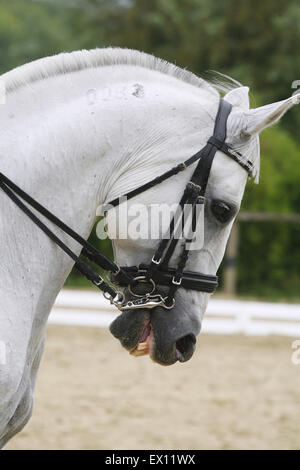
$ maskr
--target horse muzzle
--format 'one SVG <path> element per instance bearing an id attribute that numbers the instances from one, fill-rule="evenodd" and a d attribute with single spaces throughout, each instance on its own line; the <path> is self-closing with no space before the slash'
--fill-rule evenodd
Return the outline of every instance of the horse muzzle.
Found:
<path id="1" fill-rule="evenodd" d="M 196 338 L 200 331 L 201 327 L 199 316 L 194 313 L 186 312 L 183 306 L 181 296 L 177 296 L 176 305 L 171 311 L 159 306 L 152 309 L 141 308 L 123 311 L 110 325 L 110 332 L 121 342 L 122 346 L 132 354 L 136 356 L 149 355 L 153 361 L 163 365 L 171 365 L 177 362 L 186 362 L 191 358 L 194 352 L 196 343 Z"/>

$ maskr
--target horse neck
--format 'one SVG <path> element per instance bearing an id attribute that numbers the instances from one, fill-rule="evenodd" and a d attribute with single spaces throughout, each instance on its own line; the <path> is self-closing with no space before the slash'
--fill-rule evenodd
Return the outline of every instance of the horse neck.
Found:
<path id="1" fill-rule="evenodd" d="M 52 84 L 38 83 L 31 89 L 24 88 L 8 95 L 6 105 L 2 108 L 0 117 L 2 133 L 0 148 L 0 170 L 38 201 L 85 238 L 89 236 L 95 220 L 100 188 L 108 170 L 108 161 L 105 155 L 107 144 L 97 133 L 92 113 L 92 107 L 87 103 L 84 109 L 81 102 L 73 98 L 66 88 L 62 90 L 53 80 Z M 49 311 L 56 296 L 72 267 L 73 261 L 67 256 L 35 225 L 20 210 L 4 193 L 0 192 L 0 244 L 1 262 L 0 279 L 1 291 L 0 310 L 8 312 L 18 311 L 20 318 L 28 317 L 45 316 Z M 79 255 L 80 247 L 54 227 L 54 232 L 72 249 Z"/>

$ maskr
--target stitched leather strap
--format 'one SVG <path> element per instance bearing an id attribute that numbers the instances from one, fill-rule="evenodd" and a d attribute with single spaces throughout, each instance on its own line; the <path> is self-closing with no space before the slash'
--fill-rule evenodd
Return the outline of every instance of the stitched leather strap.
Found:
<path id="1" fill-rule="evenodd" d="M 192 208 L 192 217 L 196 212 L 196 208 L 197 202 L 204 203 L 204 198 L 213 160 L 218 148 L 209 141 L 201 151 L 198 163 L 189 183 L 187 185 L 180 203 L 182 211 L 185 204 L 189 204 Z M 166 237 L 162 239 L 149 267 L 146 275 L 147 279 L 152 279 L 160 269 L 168 270 L 168 265 L 178 243 L 179 239 L 174 237 L 174 228 L 176 224 L 173 217 L 169 231 L 170 239 Z M 214 126 L 213 137 L 220 141 L 224 142 L 226 138 L 227 126 L 227 120 L 232 108 L 231 104 L 220 98 L 219 106 Z M 168 296 L 169 303 L 171 303 L 176 291 L 181 283 L 183 272 L 189 256 L 189 249 L 186 243 L 191 241 L 186 239 L 181 249 L 181 253 L 175 274 Z"/>
<path id="2" fill-rule="evenodd" d="M 212 293 L 218 287 L 218 277 L 190 271 L 184 271 L 182 275 L 182 281 L 180 287 L 188 289 Z M 168 268 L 167 270 L 158 270 L 153 276 L 154 282 L 159 286 L 172 286 L 172 280 L 176 273 L 176 270 L 172 268 Z M 122 267 L 122 272 L 125 272 L 133 277 L 144 276 L 150 265 L 142 264 L 138 267 L 134 266 L 128 267 Z M 112 273 L 111 278 L 112 282 L 117 282 L 121 286 L 127 287 L 128 283 L 121 273 L 116 276 Z"/>

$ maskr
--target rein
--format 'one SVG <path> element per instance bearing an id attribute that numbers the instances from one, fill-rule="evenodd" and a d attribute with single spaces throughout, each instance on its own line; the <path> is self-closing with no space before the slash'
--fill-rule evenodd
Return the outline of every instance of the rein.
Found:
<path id="1" fill-rule="evenodd" d="M 197 205 L 204 205 L 206 189 L 213 160 L 218 149 L 233 159 L 252 176 L 253 172 L 252 163 L 248 160 L 243 159 L 242 155 L 229 147 L 225 142 L 227 120 L 232 108 L 230 103 L 221 98 L 212 136 L 201 150 L 188 159 L 147 183 L 131 191 L 123 196 L 128 200 L 157 185 L 184 170 L 194 163 L 199 161 L 190 180 L 186 186 L 179 205 L 182 209 L 188 203 L 191 208 L 192 226 L 191 234 L 183 243 L 177 268 L 170 268 L 168 264 L 178 242 L 175 238 L 175 218 L 172 219 L 169 232 L 170 236 L 162 238 L 149 265 L 142 264 L 138 267 L 121 267 L 109 259 L 81 236 L 29 195 L 3 174 L 0 172 L 0 187 L 13 202 L 57 245 L 70 257 L 74 260 L 76 269 L 101 290 L 106 298 L 120 310 L 126 310 L 142 308 L 153 308 L 159 306 L 169 309 L 173 308 L 175 304 L 175 293 L 179 287 L 210 293 L 214 292 L 218 284 L 218 277 L 185 270 L 190 251 L 189 245 L 192 241 L 197 226 Z M 86 263 L 82 260 L 46 225 L 35 214 L 28 205 L 55 225 L 82 246 L 81 254 L 104 270 L 110 272 L 112 282 L 122 287 L 127 287 L 131 297 L 126 302 L 124 292 L 116 290 Z M 119 197 L 105 206 L 107 210 L 120 204 L 123 200 Z M 155 286 L 164 286 L 169 287 L 167 295 L 162 295 Z M 137 293 L 137 286 L 150 287 L 146 293 L 142 294 Z"/>

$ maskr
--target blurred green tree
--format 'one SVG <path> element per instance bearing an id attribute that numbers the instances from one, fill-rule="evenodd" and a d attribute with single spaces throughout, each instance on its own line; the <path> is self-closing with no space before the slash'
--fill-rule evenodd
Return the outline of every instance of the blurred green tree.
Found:
<path id="1" fill-rule="evenodd" d="M 207 69 L 215 69 L 225 73 L 259 91 L 261 99 L 265 103 L 286 98 L 295 90 L 291 88 L 294 81 L 300 79 L 300 62 L 297 57 L 300 40 L 300 10 L 298 0 L 288 0 L 284 3 L 271 0 L 260 1 L 220 0 L 154 0 L 150 2 L 146 0 L 86 0 L 86 7 L 79 16 L 74 10 L 72 24 L 79 38 L 83 41 L 84 47 L 115 46 L 135 48 L 151 53 L 199 73 Z M 296 135 L 300 122 L 300 114 L 293 110 L 285 119 L 283 125 Z"/>
<path id="2" fill-rule="evenodd" d="M 10 0 L 9 2 L 1 0 L 0 5 L 0 45 L 1 49 L 0 60 L 0 69 L 2 73 L 15 67 L 44 56 L 56 54 L 62 50 L 72 50 L 72 32 L 66 26 L 64 17 L 60 15 L 60 10 L 57 4 L 32 1 L 18 0 Z"/>

